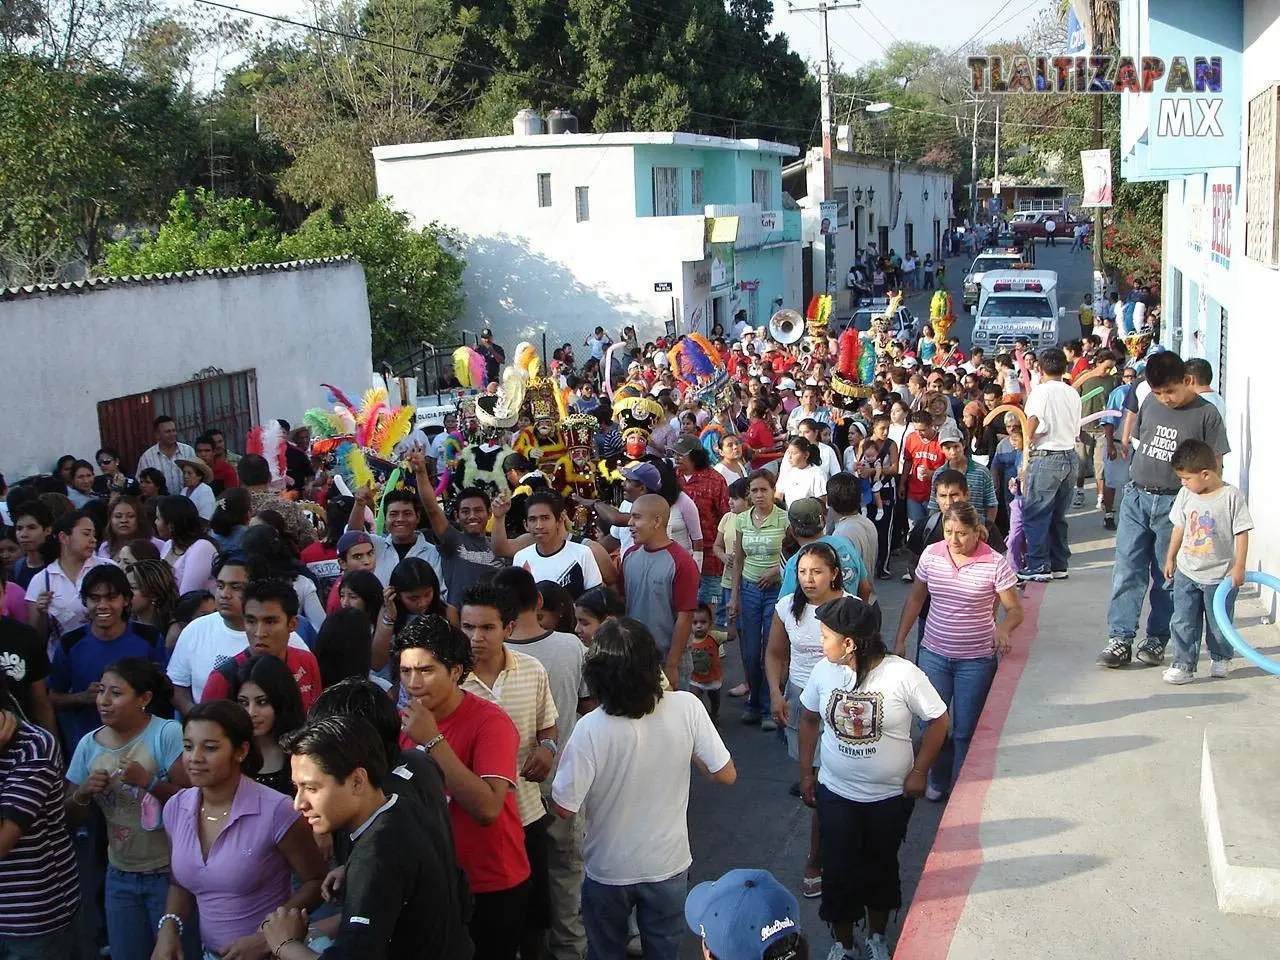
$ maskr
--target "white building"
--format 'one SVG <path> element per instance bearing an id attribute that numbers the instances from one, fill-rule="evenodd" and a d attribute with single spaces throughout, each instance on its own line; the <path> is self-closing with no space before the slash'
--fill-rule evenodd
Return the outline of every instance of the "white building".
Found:
<path id="1" fill-rule="evenodd" d="M 189 444 L 207 427 L 221 427 L 232 450 L 240 450 L 248 430 L 266 418 L 282 418 L 297 424 L 306 409 L 322 404 L 322 381 L 359 394 L 371 380 L 370 320 L 363 267 L 345 258 L 0 290 L 0 320 L 10 352 L 0 384 L 0 406 L 5 412 L 0 469 L 10 480 L 51 469 L 59 455 L 68 454 L 90 460 L 101 445 L 118 448 L 128 469 L 152 441 L 152 419 L 165 413 L 178 421 L 180 439 Z"/>
<path id="2" fill-rule="evenodd" d="M 901 255 L 914 248 L 921 257 L 932 254 L 936 261 L 941 255 L 942 237 L 951 224 L 954 198 L 953 177 L 939 169 L 867 155 L 835 151 L 832 163 L 832 193 L 837 209 L 835 240 L 835 287 L 840 290 L 857 251 L 874 242 L 882 255 L 892 250 Z M 784 172 L 786 190 L 806 209 L 813 209 L 823 196 L 823 168 L 821 148 L 811 148 L 802 160 L 789 165 Z M 806 228 L 805 298 L 823 290 L 825 254 L 821 234 Z"/>
<path id="3" fill-rule="evenodd" d="M 678 133 L 640 133 L 505 136 L 379 147 L 373 151 L 378 192 L 422 226 L 435 221 L 458 232 L 464 258 L 465 327 L 473 332 L 489 326 L 508 351 L 521 339 L 539 343 L 545 332 L 548 351 L 564 341 L 577 345 L 599 325 L 617 340 L 624 326 L 634 325 L 642 341 L 676 330 L 709 332 L 715 323 L 725 324 L 742 308 L 753 323 L 765 323 L 778 303 L 800 306 L 800 211 L 782 209 L 782 161 L 800 151 L 785 144 Z"/>

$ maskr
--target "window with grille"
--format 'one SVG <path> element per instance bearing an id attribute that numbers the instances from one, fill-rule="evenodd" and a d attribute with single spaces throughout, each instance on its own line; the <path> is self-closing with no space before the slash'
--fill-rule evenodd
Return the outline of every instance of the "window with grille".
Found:
<path id="1" fill-rule="evenodd" d="M 552 206 L 551 186 L 551 173 L 539 173 L 537 176 L 537 186 L 538 206 L 541 208 L 547 208 Z"/>
<path id="2" fill-rule="evenodd" d="M 837 224 L 846 224 L 850 222 L 849 193 L 848 187 L 839 187 L 833 189 L 833 198 L 837 204 Z"/>
<path id="3" fill-rule="evenodd" d="M 671 167 L 654 167 L 652 174 L 654 216 L 678 216 L 680 212 L 680 201 L 681 197 L 679 169 Z"/>
<path id="4" fill-rule="evenodd" d="M 752 202 L 760 204 L 765 207 L 769 207 L 772 195 L 772 170 L 752 169 Z"/>
<path id="5" fill-rule="evenodd" d="M 691 169 L 691 203 L 695 209 L 700 208 L 704 205 L 703 192 L 703 170 L 699 168 Z"/>
<path id="6" fill-rule="evenodd" d="M 575 187 L 575 204 L 576 218 L 577 222 L 584 222 L 589 220 L 589 188 L 584 186 Z"/>
<path id="7" fill-rule="evenodd" d="M 1216 372 L 1215 381 L 1218 393 L 1225 399 L 1227 390 L 1228 356 L 1228 310 L 1220 307 L 1219 357 L 1218 368 Z"/>

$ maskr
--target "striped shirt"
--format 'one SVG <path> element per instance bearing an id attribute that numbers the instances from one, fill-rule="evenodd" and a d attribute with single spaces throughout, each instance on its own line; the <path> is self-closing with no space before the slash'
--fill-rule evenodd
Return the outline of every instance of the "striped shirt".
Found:
<path id="1" fill-rule="evenodd" d="M 994 509 L 998 504 L 994 482 L 988 468 L 969 457 L 965 473 L 969 494 L 969 501 L 978 511 L 981 517 L 985 520 L 989 509 Z M 938 477 L 951 467 L 945 463 L 933 471 L 931 491 L 927 507 L 931 512 L 939 509 L 937 502 L 937 487 Z"/>
<path id="2" fill-rule="evenodd" d="M 922 554 L 916 570 L 916 578 L 928 586 L 930 601 L 923 642 L 924 646 L 940 656 L 958 659 L 974 659 L 993 655 L 994 626 L 993 604 L 999 593 L 1017 585 L 1017 576 L 1004 558 L 981 541 L 966 565 L 957 566 L 945 541 L 929 545 Z"/>
<path id="3" fill-rule="evenodd" d="M 15 734 L 0 751 L 0 819 L 14 822 L 22 833 L 9 853 L 0 859 L 0 938 L 36 937 L 51 934 L 68 925 L 80 902 L 77 871 L 63 806 L 64 787 L 61 755 L 54 736 L 40 728 L 19 720 Z"/>
<path id="4" fill-rule="evenodd" d="M 473 671 L 463 683 L 461 688 L 501 707 L 514 723 L 520 738 L 516 759 L 516 770 L 520 771 L 538 744 L 537 732 L 555 726 L 558 716 L 545 667 L 534 657 L 505 647 L 506 663 L 490 688 Z M 546 815 L 539 784 L 519 777 L 515 787 L 522 826 L 527 826 Z"/>

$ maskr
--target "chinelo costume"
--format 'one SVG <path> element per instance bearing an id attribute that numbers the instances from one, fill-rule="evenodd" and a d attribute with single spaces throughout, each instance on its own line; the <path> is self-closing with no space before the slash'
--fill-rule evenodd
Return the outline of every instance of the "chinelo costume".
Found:
<path id="1" fill-rule="evenodd" d="M 526 341 L 517 346 L 515 367 L 526 375 L 525 405 L 530 424 L 520 431 L 514 442 L 515 450 L 529 458 L 547 476 L 553 474 L 557 461 L 568 452 L 558 424 L 567 417 L 567 410 L 563 409 L 563 397 L 553 380 L 541 375 L 541 361 L 534 347 Z"/>
<path id="2" fill-rule="evenodd" d="M 485 490 L 491 498 L 510 495 L 511 491 L 502 463 L 514 449 L 506 443 L 510 431 L 518 421 L 525 393 L 526 375 L 517 367 L 509 364 L 502 372 L 497 392 L 464 399 L 460 406 L 462 424 L 467 430 L 470 413 L 474 418 L 475 432 L 462 450 L 455 474 L 455 485 L 458 490 L 475 487 Z"/>
<path id="3" fill-rule="evenodd" d="M 557 460 L 551 475 L 551 485 L 571 503 L 572 515 L 575 529 L 582 530 L 595 514 L 582 501 L 597 499 L 597 466 L 594 456 L 593 436 L 600 426 L 597 417 L 587 414 L 575 414 L 566 417 L 560 430 L 567 446 L 566 453 Z"/>

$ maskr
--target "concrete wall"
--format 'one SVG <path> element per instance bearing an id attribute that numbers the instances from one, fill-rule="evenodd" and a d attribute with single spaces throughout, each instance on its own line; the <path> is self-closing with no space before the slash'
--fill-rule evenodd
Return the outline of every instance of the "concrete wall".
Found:
<path id="1" fill-rule="evenodd" d="M 304 411 L 324 400 L 318 384 L 325 381 L 359 393 L 369 383 L 371 372 L 370 322 L 363 268 L 355 261 L 263 273 L 92 286 L 78 293 L 58 291 L 0 303 L 0 323 L 9 346 L 22 345 L 22 362 L 8 362 L 0 382 L 0 409 L 4 409 L 6 428 L 0 430 L 0 471 L 13 478 L 48 469 L 64 452 L 90 459 L 100 443 L 96 403 L 191 380 L 198 370 L 215 366 L 227 373 L 256 368 L 259 413 L 262 418 L 281 417 L 297 423 Z"/>

